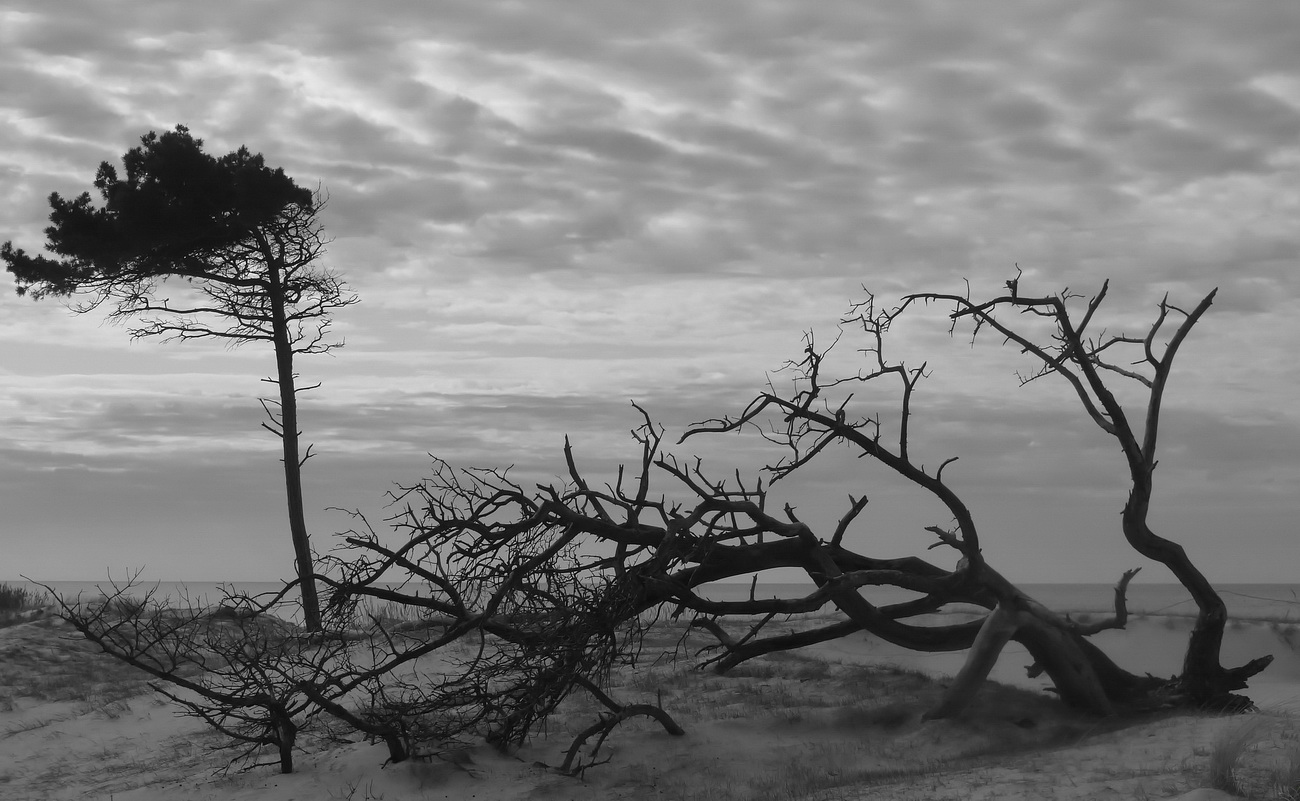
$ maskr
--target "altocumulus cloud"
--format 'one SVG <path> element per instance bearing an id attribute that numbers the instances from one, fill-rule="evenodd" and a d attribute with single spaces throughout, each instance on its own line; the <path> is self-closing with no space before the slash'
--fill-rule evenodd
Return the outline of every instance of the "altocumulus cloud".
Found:
<path id="1" fill-rule="evenodd" d="M 304 407 L 304 426 L 323 454 L 309 469 L 309 503 L 351 505 L 418 471 L 425 450 L 475 461 L 519 461 L 529 475 L 546 476 L 564 432 L 579 432 L 601 466 L 622 455 L 634 397 L 675 425 L 738 408 L 814 327 L 823 343 L 863 284 L 888 302 L 909 289 L 995 289 L 1020 263 L 1027 287 L 1091 291 L 1113 278 L 1111 330 L 1142 324 L 1164 292 L 1186 304 L 1219 285 L 1215 307 L 1185 351 L 1170 401 L 1171 461 L 1205 477 L 1204 492 L 1225 501 L 1287 471 L 1300 417 L 1288 400 L 1299 377 L 1286 344 L 1296 339 L 1300 134 L 1300 7 L 1291 2 L 1014 3 L 898 3 L 745 1 L 637 3 L 618 0 L 333 4 L 12 3 L 0 13 L 0 220 L 19 246 L 38 248 L 48 192 L 83 192 L 100 160 L 114 160 L 145 131 L 185 123 L 217 153 L 245 144 L 328 196 L 329 265 L 341 269 L 364 300 L 337 322 L 350 347 L 299 367 L 326 384 Z M 275 529 L 273 441 L 256 427 L 256 378 L 270 372 L 263 353 L 127 343 L 122 333 L 5 295 L 0 300 L 5 465 L 3 482 L 34 509 L 50 507 L 33 454 L 87 471 L 77 493 L 59 492 L 62 506 L 119 501 L 167 530 L 166 493 L 212 486 L 230 498 L 249 486 L 235 454 L 266 470 L 265 527 Z M 1005 482 L 1040 496 L 1105 493 L 1115 480 L 1091 465 L 1097 440 L 1070 427 L 1069 395 L 1013 392 L 1012 357 L 950 341 L 938 310 L 925 326 L 899 329 L 899 354 L 939 360 L 928 413 L 936 453 L 962 452 L 964 468 L 986 455 L 987 470 L 965 474 L 980 490 Z M 826 497 L 856 482 L 828 468 Z M 27 510 L 23 530 L 58 525 Z M 112 491 L 93 481 L 113 469 Z M 727 457 L 759 458 L 726 445 Z M 246 509 L 237 528 L 256 528 Z"/>

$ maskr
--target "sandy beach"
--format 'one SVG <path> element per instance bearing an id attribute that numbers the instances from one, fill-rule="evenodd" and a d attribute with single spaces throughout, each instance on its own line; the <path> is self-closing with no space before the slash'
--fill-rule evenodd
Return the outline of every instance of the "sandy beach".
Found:
<path id="1" fill-rule="evenodd" d="M 0 799 L 44 799 L 289 801 L 302 798 L 370 801 L 408 799 L 672 799 L 676 801 L 740 801 L 744 799 L 1149 799 L 1176 797 L 1202 786 L 1216 740 L 1250 725 L 1252 745 L 1242 758 L 1237 774 L 1250 797 L 1269 798 L 1270 772 L 1296 753 L 1300 739 L 1300 658 L 1294 626 L 1233 622 L 1225 646 L 1225 662 L 1272 652 L 1277 660 L 1250 688 L 1260 712 L 1242 716 L 1168 715 L 1124 723 L 1071 715 L 1026 677 L 1015 652 L 1008 651 L 972 709 L 957 720 L 923 722 L 919 719 L 962 654 L 927 655 L 900 651 L 860 634 L 795 653 L 755 659 L 723 677 L 693 669 L 692 660 L 653 659 L 614 676 L 614 695 L 624 703 L 659 699 L 687 732 L 675 738 L 651 721 L 628 721 L 614 732 L 600 752 L 605 761 L 575 779 L 554 771 L 576 733 L 597 719 L 600 708 L 586 697 L 571 698 L 538 737 L 514 755 L 502 755 L 483 745 L 449 752 L 435 759 L 385 765 L 386 749 L 349 734 L 336 740 L 318 733 L 308 738 L 294 774 L 281 776 L 274 767 L 221 771 L 230 757 L 221 738 L 150 689 L 134 671 L 95 651 L 61 620 L 47 616 L 0 630 Z M 1123 666 L 1162 674 L 1176 667 L 1190 622 L 1187 618 L 1146 616 L 1097 640 Z M 647 646 L 670 652 L 679 632 L 665 629 Z"/>

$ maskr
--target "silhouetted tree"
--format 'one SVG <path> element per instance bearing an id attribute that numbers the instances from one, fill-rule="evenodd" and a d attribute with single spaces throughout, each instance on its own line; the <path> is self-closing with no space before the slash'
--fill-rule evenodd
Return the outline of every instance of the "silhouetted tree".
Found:
<path id="1" fill-rule="evenodd" d="M 81 314 L 108 304 L 110 320 L 131 320 L 130 336 L 185 340 L 212 337 L 237 345 L 252 341 L 271 342 L 276 359 L 278 398 L 261 401 L 271 421 L 262 424 L 281 439 L 290 525 L 306 625 L 314 631 L 321 621 L 303 505 L 300 470 L 312 451 L 300 452 L 297 406 L 297 388 L 294 355 L 327 352 L 343 344 L 327 340 L 332 312 L 358 301 L 336 274 L 317 265 L 327 243 L 317 217 L 325 199 L 298 185 L 281 170 L 266 167 L 262 156 L 242 147 L 219 158 L 209 155 L 183 125 L 172 132 L 147 134 L 123 156 L 124 179 L 110 163 L 101 163 L 94 182 L 104 203 L 97 208 L 88 192 L 68 200 L 53 192 L 46 249 L 59 258 L 31 255 L 5 241 L 0 256 L 16 279 L 19 295 L 84 298 L 71 308 Z"/>
<path id="2" fill-rule="evenodd" d="M 1230 694 L 1271 663 L 1272 656 L 1260 657 L 1240 666 L 1225 669 L 1219 658 L 1227 616 L 1226 605 L 1201 570 L 1193 564 L 1180 544 L 1158 534 L 1148 525 L 1163 402 L 1174 358 L 1194 326 L 1211 306 L 1218 289 L 1209 292 L 1194 307 L 1182 308 L 1169 302 L 1167 294 L 1158 305 L 1155 319 L 1141 335 L 1094 332 L 1094 316 L 1108 295 L 1108 280 L 1092 298 L 1067 290 L 1055 295 L 1028 297 L 1018 293 L 1020 276 L 1007 283 L 1009 294 L 978 302 L 966 295 L 919 293 L 907 296 L 897 310 L 875 316 L 861 315 L 856 319 L 877 336 L 913 304 L 935 302 L 950 304 L 952 325 L 970 322 L 973 337 L 989 329 L 1031 357 L 1037 368 L 1021 377 L 1021 385 L 1055 374 L 1069 383 L 1089 419 L 1120 445 L 1130 481 L 1130 493 L 1122 511 L 1122 531 L 1127 542 L 1139 554 L 1164 565 L 1189 592 L 1199 611 L 1185 652 L 1182 673 L 1161 690 L 1200 705 L 1231 706 L 1244 703 Z M 1032 336 L 1030 326 L 1012 324 L 998 314 L 1011 312 L 1047 320 L 1053 330 L 1048 341 Z M 1146 393 L 1140 403 L 1127 405 L 1120 401 L 1119 381 Z M 969 544 L 962 538 L 962 552 L 975 565 L 980 561 L 972 530 Z M 1116 693 L 1105 672 L 1099 672 L 1098 685 L 1108 696 Z M 1117 589 L 1117 608 L 1122 604 L 1123 590 L 1134 571 L 1128 572 Z M 1071 311 L 1071 303 L 1083 305 L 1081 318 Z"/>
<path id="3" fill-rule="evenodd" d="M 1243 710 L 1250 700 L 1234 694 L 1271 662 L 1267 655 L 1232 668 L 1221 665 L 1220 648 L 1226 616 L 1219 595 L 1176 543 L 1153 532 L 1147 523 L 1162 402 L 1174 357 L 1215 297 L 1213 291 L 1188 310 L 1161 300 L 1153 323 L 1138 336 L 1093 333 L 1108 284 L 1090 299 L 1068 291 L 1042 297 L 1023 294 L 1016 278 L 1009 294 L 978 302 L 965 295 L 913 294 L 888 311 L 869 300 L 855 306 L 832 346 L 818 347 L 810 334 L 802 358 L 787 364 L 793 380 L 758 394 L 738 414 L 693 425 L 681 439 L 714 433 L 756 432 L 785 451 L 764 469 L 772 482 L 788 479 L 835 447 L 890 470 L 941 503 L 952 521 L 927 527 L 929 547 L 952 548 L 959 556 L 951 570 L 913 556 L 874 558 L 844 543 L 868 502 L 852 496 L 831 530 L 818 532 L 789 505 L 775 510 L 763 479 L 712 476 L 699 460 L 680 461 L 662 449 L 663 430 L 646 413 L 633 435 L 640 446 L 639 464 L 601 485 L 588 481 L 566 442 L 562 484 L 524 486 L 502 469 L 455 469 L 438 460 L 429 479 L 394 493 L 394 543 L 363 523 L 322 559 L 318 579 L 333 588 L 321 632 L 304 634 L 273 619 L 274 603 L 228 595 L 222 609 L 175 611 L 124 602 L 129 585 L 90 605 L 58 598 L 62 615 L 106 652 L 185 692 L 163 690 L 253 756 L 273 747 L 282 770 L 290 770 L 297 736 L 325 717 L 386 743 L 392 762 L 424 756 L 480 735 L 504 750 L 522 744 L 574 692 L 590 693 L 607 712 L 573 739 L 559 770 L 576 774 L 597 763 L 604 740 L 625 720 L 646 715 L 675 735 L 683 731 L 658 703 L 619 703 L 608 692 L 613 669 L 638 664 L 646 634 L 665 615 L 691 614 L 690 627 L 713 635 L 703 665 L 722 673 L 751 658 L 864 632 L 912 650 L 969 652 L 965 664 L 924 718 L 954 717 L 970 704 L 1006 644 L 1014 639 L 1034 658 L 1029 675 L 1046 674 L 1064 703 L 1102 716 L 1178 706 Z M 1034 361 L 1022 384 L 1058 374 L 1073 387 L 1088 418 L 1120 443 L 1132 480 L 1121 529 L 1135 551 L 1168 567 L 1192 594 L 1200 610 L 1179 675 L 1167 678 L 1131 673 L 1090 642 L 1091 634 L 1127 625 L 1126 589 L 1137 569 L 1124 571 L 1114 591 L 1114 615 L 1086 624 L 1056 613 L 1007 580 L 991 564 L 970 509 L 948 482 L 953 456 L 928 469 L 916 459 L 913 399 L 927 372 L 885 358 L 887 334 L 900 317 L 929 301 L 951 304 L 952 326 L 972 320 L 976 334 L 992 329 Z M 801 596 L 716 601 L 700 593 L 702 584 L 789 567 L 803 570 L 816 586 Z M 773 633 L 774 619 L 831 607 L 839 618 Z M 861 334 L 858 370 L 833 369 L 835 347 Z M 914 597 L 889 604 L 874 604 L 862 588 L 882 586 L 906 590 Z M 988 612 L 964 623 L 936 623 L 933 614 L 974 605 Z M 1137 390 L 1120 403 L 1113 383 L 1136 382 Z M 436 651 L 440 658 L 432 670 L 418 664 Z M 863 395 L 886 402 L 861 408 Z"/>
<path id="4" fill-rule="evenodd" d="M 833 531 L 820 534 L 790 507 L 772 510 L 763 480 L 712 476 L 698 460 L 682 462 L 661 450 L 662 430 L 647 416 L 634 434 L 642 449 L 638 467 L 601 486 L 586 480 L 566 446 L 567 485 L 530 489 L 492 470 L 456 471 L 439 462 L 434 475 L 402 497 L 419 499 L 398 516 L 407 541 L 391 546 L 352 537 L 349 544 L 374 556 L 351 561 L 356 570 L 336 591 L 344 597 L 362 594 L 421 609 L 437 602 L 407 584 L 395 591 L 378 582 L 399 577 L 426 583 L 450 556 L 487 566 L 494 555 L 566 549 L 573 557 L 563 570 L 573 584 L 599 592 L 604 622 L 583 632 L 585 638 L 633 624 L 639 614 L 665 604 L 694 613 L 694 625 L 715 634 L 720 653 L 707 661 L 721 673 L 755 656 L 814 644 L 863 631 L 905 648 L 923 651 L 970 650 L 966 664 L 927 718 L 953 716 L 968 704 L 1009 640 L 1020 642 L 1035 659 L 1030 675 L 1046 674 L 1065 703 L 1102 715 L 1170 706 L 1244 708 L 1250 701 L 1233 693 L 1270 663 L 1268 655 L 1229 669 L 1219 662 L 1225 616 L 1223 601 L 1177 543 L 1153 533 L 1147 522 L 1162 401 L 1175 354 L 1213 300 L 1213 292 L 1186 311 L 1163 300 L 1149 329 L 1137 336 L 1096 333 L 1095 313 L 1108 294 L 1106 285 L 1091 299 L 1069 292 L 1037 297 L 1025 294 L 1016 279 L 1010 294 L 979 302 L 962 295 L 914 294 L 892 310 L 879 310 L 871 299 L 855 307 L 842 335 L 863 334 L 861 369 L 834 374 L 828 360 L 837 343 L 819 348 L 810 335 L 802 358 L 787 365 L 793 379 L 786 390 L 761 392 L 737 415 L 695 424 L 683 437 L 748 430 L 782 446 L 787 455 L 765 468 L 772 481 L 787 479 L 832 449 L 846 448 L 898 475 L 942 504 L 952 521 L 928 527 L 933 544 L 960 554 L 952 570 L 913 556 L 880 559 L 846 546 L 845 536 L 867 505 L 866 497 L 851 498 Z M 1200 610 L 1180 675 L 1166 679 L 1126 671 L 1088 640 L 1090 634 L 1127 625 L 1126 588 L 1137 569 L 1125 572 L 1115 590 L 1115 615 L 1087 625 L 1051 611 L 990 566 L 971 510 L 946 479 L 955 456 L 929 469 L 914 458 L 913 396 L 927 372 L 885 358 L 886 333 L 900 317 L 923 302 L 951 303 L 953 324 L 971 320 L 977 331 L 994 330 L 1036 363 L 1024 382 L 1058 374 L 1074 388 L 1088 418 L 1119 441 L 1132 483 L 1122 520 L 1123 533 L 1137 553 L 1166 565 L 1191 593 Z M 697 592 L 701 584 L 781 568 L 801 568 L 817 587 L 804 597 L 714 601 Z M 842 619 L 811 629 L 769 635 L 769 623 L 780 616 L 828 607 L 838 608 Z M 955 604 L 981 606 L 989 613 L 970 622 L 938 625 L 926 617 Z M 875 605 L 860 588 L 887 585 L 917 594 L 911 600 Z M 545 619 L 550 603 L 545 585 L 530 588 L 531 617 Z M 1138 408 L 1121 403 L 1108 381 L 1137 384 Z M 863 407 L 862 396 L 879 398 L 892 387 L 893 408 Z M 528 566 L 516 557 L 494 572 L 515 577 Z M 744 636 L 733 636 L 724 625 L 751 616 Z M 666 477 L 670 489 L 652 489 L 655 475 Z M 1007 311 L 1022 314 L 1020 324 L 1004 318 Z"/>
<path id="5" fill-rule="evenodd" d="M 250 767 L 275 763 L 284 774 L 294 772 L 293 754 L 301 735 L 312 728 L 323 713 L 366 732 L 368 724 L 341 706 L 342 697 L 322 680 L 348 669 L 348 639 L 306 632 L 276 617 L 288 587 L 275 594 L 253 596 L 226 590 L 217 606 L 183 595 L 170 601 L 156 596 L 156 588 L 140 587 L 133 575 L 123 582 L 111 581 L 98 598 L 65 597 L 46 586 L 60 616 L 105 653 L 151 676 L 150 686 L 179 705 L 182 713 L 199 719 L 227 738 L 227 747 L 236 751 L 229 764 L 243 761 Z M 263 761 L 267 749 L 274 754 L 270 762 Z"/>
<path id="6" fill-rule="evenodd" d="M 635 659 L 650 621 L 628 616 L 616 587 L 585 572 L 579 555 L 541 530 L 536 541 L 520 536 L 498 548 L 449 549 L 444 558 L 416 565 L 418 542 L 400 553 L 389 552 L 368 527 L 347 533 L 342 549 L 322 556 L 320 580 L 338 588 L 322 611 L 322 629 L 309 633 L 278 618 L 287 590 L 253 596 L 225 589 L 217 606 L 183 595 L 169 604 L 132 578 L 100 588 L 102 598 L 65 597 L 46 586 L 64 620 L 109 655 L 150 675 L 152 687 L 220 733 L 248 767 L 276 763 L 285 774 L 294 770 L 294 752 L 308 740 L 359 732 L 387 746 L 390 762 L 434 756 L 484 738 L 503 750 L 521 745 L 574 689 L 588 691 L 609 713 L 576 736 L 558 770 L 577 774 L 594 764 L 602 744 L 621 723 L 634 717 L 652 717 L 673 735 L 683 732 L 670 715 L 656 703 L 619 704 L 603 688 L 614 665 Z M 399 586 L 373 580 L 390 565 L 395 577 L 415 579 Z M 432 654 L 434 667 L 419 662 Z"/>

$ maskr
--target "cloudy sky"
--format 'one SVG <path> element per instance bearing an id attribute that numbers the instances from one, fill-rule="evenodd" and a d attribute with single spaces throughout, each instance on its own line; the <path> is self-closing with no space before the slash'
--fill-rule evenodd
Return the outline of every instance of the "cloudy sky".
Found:
<path id="1" fill-rule="evenodd" d="M 784 360 L 800 355 L 804 330 L 829 343 L 842 313 L 869 288 L 887 303 L 909 290 L 992 293 L 1021 266 L 1023 292 L 1094 291 L 1109 277 L 1111 330 L 1141 325 L 1164 293 L 1187 307 L 1218 286 L 1216 303 L 1184 348 L 1169 395 L 1153 522 L 1219 581 L 1296 581 L 1300 445 L 1295 342 L 1300 339 L 1300 7 L 1294 0 L 1099 2 L 876 2 L 554 0 L 333 3 L 6 2 L 0 12 L 0 238 L 39 252 L 50 191 L 76 195 L 145 133 L 184 123 L 218 155 L 245 144 L 307 186 L 327 190 L 328 265 L 344 274 L 363 302 L 337 315 L 345 350 L 298 363 L 305 380 L 324 383 L 302 403 L 303 429 L 319 455 L 305 470 L 309 521 L 319 550 L 350 523 L 334 506 L 383 515 L 385 491 L 423 476 L 432 453 L 462 465 L 513 466 L 529 482 L 556 475 L 566 432 L 595 482 L 635 457 L 636 399 L 676 436 L 691 421 L 740 409 Z M 259 428 L 258 396 L 274 366 L 265 348 L 129 341 L 123 329 L 12 293 L 0 290 L 0 579 L 94 580 L 136 569 L 157 580 L 272 580 L 292 570 L 275 440 Z M 1148 563 L 1126 549 L 1117 526 L 1126 491 L 1118 448 L 1086 420 L 1062 385 L 1016 386 L 1017 353 L 949 334 L 935 307 L 895 331 L 894 354 L 934 368 L 918 402 L 913 448 L 929 463 L 961 457 L 945 474 L 977 514 L 989 562 L 1017 581 L 1113 581 L 1122 568 Z M 873 498 L 851 541 L 874 555 L 920 554 L 945 512 L 864 462 L 834 454 L 780 491 L 820 526 L 840 515 L 849 492 Z M 748 438 L 689 439 L 676 453 L 704 453 L 721 474 L 780 456 Z"/>

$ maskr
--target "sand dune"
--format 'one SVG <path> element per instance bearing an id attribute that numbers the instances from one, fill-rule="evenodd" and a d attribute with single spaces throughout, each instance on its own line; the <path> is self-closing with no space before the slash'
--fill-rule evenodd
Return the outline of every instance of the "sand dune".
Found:
<path id="1" fill-rule="evenodd" d="M 217 736 L 174 710 L 127 670 L 74 637 L 59 621 L 45 620 L 0 630 L 0 799 L 54 799 L 290 801 L 308 799 L 583 799 L 678 799 L 694 801 L 739 801 L 743 799 L 1067 799 L 1172 797 L 1196 787 L 1215 736 L 1246 718 L 1174 715 L 1115 730 L 1112 723 L 1069 715 L 1043 693 L 988 685 L 972 713 L 958 720 L 921 723 L 920 714 L 942 689 L 937 682 L 910 671 L 881 667 L 894 663 L 941 676 L 961 663 L 961 654 L 923 655 L 898 650 L 861 635 L 796 654 L 751 661 L 724 678 L 692 670 L 689 664 L 663 663 L 618 675 L 614 693 L 626 701 L 648 700 L 659 694 L 688 733 L 674 738 L 650 723 L 628 723 L 608 741 L 609 763 L 590 769 L 581 781 L 552 771 L 575 732 L 596 718 L 597 707 L 581 697 L 563 707 L 544 735 L 509 757 L 480 746 L 433 760 L 385 766 L 383 746 L 308 739 L 296 773 L 285 777 L 266 767 L 220 775 L 227 757 Z M 1279 706 L 1260 716 L 1262 746 L 1251 752 L 1243 777 L 1262 788 L 1268 767 L 1297 741 L 1296 719 L 1286 704 L 1300 697 L 1300 660 L 1282 630 L 1256 624 L 1230 629 L 1225 651 L 1230 662 L 1272 651 L 1278 659 L 1252 689 L 1253 697 Z M 1185 640 L 1187 621 L 1148 618 L 1102 636 L 1102 647 L 1130 668 L 1173 673 Z M 1032 688 L 1014 651 L 996 669 L 999 680 Z"/>

